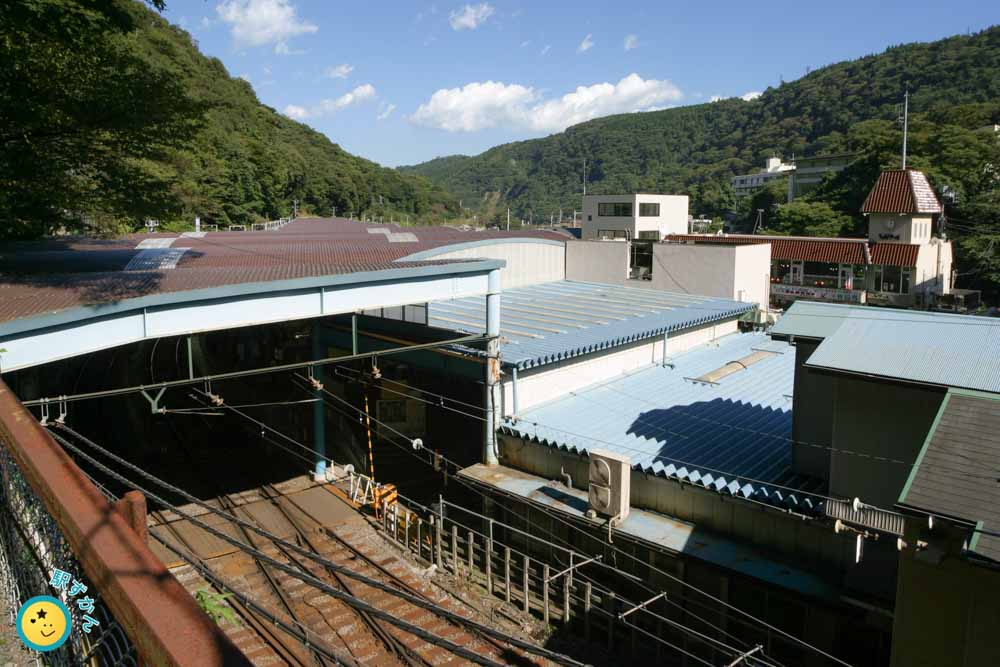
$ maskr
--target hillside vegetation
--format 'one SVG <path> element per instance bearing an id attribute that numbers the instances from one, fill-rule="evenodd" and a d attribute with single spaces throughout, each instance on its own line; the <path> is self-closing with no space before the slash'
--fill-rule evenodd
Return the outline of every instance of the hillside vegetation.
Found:
<path id="1" fill-rule="evenodd" d="M 458 210 L 456 199 L 419 176 L 405 175 L 350 154 L 321 134 L 260 103 L 248 82 L 230 76 L 219 59 L 205 57 L 187 32 L 166 22 L 154 9 L 162 9 L 162 0 L 150 0 L 151 8 L 133 0 L 5 0 L 0 6 L 0 143 L 0 238 L 29 238 L 60 229 L 112 232 L 139 228 L 148 217 L 162 222 L 191 221 L 195 215 L 218 225 L 243 224 L 290 215 L 295 198 L 306 213 L 329 214 L 333 212 L 407 213 L 416 217 L 445 217 Z M 383 196 L 384 205 L 372 205 L 373 197 Z"/>
<path id="2" fill-rule="evenodd" d="M 546 220 L 561 207 L 567 213 L 580 207 L 583 159 L 588 160 L 588 193 L 651 191 L 691 195 L 691 213 L 751 222 L 757 208 L 765 208 L 765 223 L 772 232 L 808 234 L 859 234 L 865 225 L 857 210 L 882 167 L 899 167 L 902 129 L 897 120 L 905 89 L 910 91 L 909 165 L 927 171 L 936 189 L 954 194 L 947 200 L 952 234 L 960 239 L 960 273 L 989 289 L 1000 283 L 999 135 L 984 127 L 1000 122 L 1000 26 L 976 34 L 892 47 L 882 53 L 821 68 L 796 81 L 771 88 L 756 100 L 729 99 L 713 103 L 595 119 L 546 138 L 501 145 L 476 156 L 449 156 L 401 170 L 425 176 L 470 204 L 480 202 L 483 216 L 499 220 L 509 205 L 517 216 Z M 859 152 L 857 161 L 806 200 L 783 207 L 784 183 L 753 199 L 735 200 L 728 182 L 732 175 L 760 170 L 766 157 L 838 153 Z"/>

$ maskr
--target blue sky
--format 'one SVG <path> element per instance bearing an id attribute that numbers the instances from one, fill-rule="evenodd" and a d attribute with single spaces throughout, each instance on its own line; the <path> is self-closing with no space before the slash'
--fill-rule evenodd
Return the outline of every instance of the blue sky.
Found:
<path id="1" fill-rule="evenodd" d="M 546 135 L 596 116 L 707 102 L 714 97 L 748 96 L 827 64 L 881 51 L 891 44 L 930 40 L 984 28 L 999 18 L 989 2 L 957 0 L 950 2 L 839 2 L 675 3 L 653 0 L 642 2 L 523 2 L 519 1 L 386 3 L 321 0 L 168 0 L 167 18 L 192 33 L 204 53 L 220 58 L 232 75 L 248 79 L 262 102 L 325 133 L 348 151 L 393 167 L 456 153 L 476 154 L 497 144 Z"/>

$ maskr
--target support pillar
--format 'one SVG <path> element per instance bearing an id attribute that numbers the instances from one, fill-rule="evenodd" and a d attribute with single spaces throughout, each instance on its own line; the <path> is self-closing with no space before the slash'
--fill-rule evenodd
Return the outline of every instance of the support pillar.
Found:
<path id="1" fill-rule="evenodd" d="M 486 316 L 488 341 L 487 346 L 487 362 L 485 366 L 485 405 L 486 409 L 484 431 L 484 449 L 483 462 L 488 465 L 498 465 L 498 451 L 496 439 L 498 409 L 500 401 L 498 399 L 500 381 L 499 344 L 500 324 L 500 273 L 498 268 L 489 272 L 486 302 L 487 310 Z"/>
<path id="2" fill-rule="evenodd" d="M 315 459 L 314 480 L 324 482 L 326 473 L 325 406 L 322 389 L 316 388 L 314 392 L 315 401 L 314 406 L 314 447 Z M 312 327 L 312 359 L 326 358 L 322 340 L 322 327 L 319 320 L 314 320 Z M 313 366 L 313 376 L 318 383 L 323 383 L 323 365 Z"/>
<path id="3" fill-rule="evenodd" d="M 357 316 L 357 313 L 353 313 L 351 316 L 351 324 L 352 346 L 352 354 L 356 356 L 359 352 L 358 339 Z"/>
<path id="4" fill-rule="evenodd" d="M 194 379 L 194 364 L 192 348 L 192 338 L 189 334 L 186 338 L 187 358 L 189 374 L 189 379 Z"/>

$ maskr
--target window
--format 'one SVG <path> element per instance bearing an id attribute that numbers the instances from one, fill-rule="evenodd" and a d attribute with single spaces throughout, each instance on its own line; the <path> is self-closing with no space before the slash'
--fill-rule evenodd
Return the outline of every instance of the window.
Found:
<path id="1" fill-rule="evenodd" d="M 659 230 L 650 230 L 646 231 L 638 231 L 637 238 L 641 240 L 651 240 L 656 241 L 660 240 L 659 234 Z"/>
<path id="2" fill-rule="evenodd" d="M 598 216 L 603 217 L 631 217 L 633 214 L 633 207 L 631 203 L 617 203 L 607 202 L 598 204 Z"/>
<path id="3" fill-rule="evenodd" d="M 610 239 L 621 238 L 628 239 L 628 234 L 626 230 L 608 230 L 604 229 L 598 231 L 598 238 L 605 238 Z"/>
<path id="4" fill-rule="evenodd" d="M 660 203 L 639 203 L 639 213 L 640 217 L 656 217 L 660 215 Z"/>

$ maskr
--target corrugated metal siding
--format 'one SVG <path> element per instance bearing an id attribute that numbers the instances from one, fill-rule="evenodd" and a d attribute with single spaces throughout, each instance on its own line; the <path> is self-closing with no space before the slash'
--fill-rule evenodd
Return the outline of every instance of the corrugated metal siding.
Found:
<path id="1" fill-rule="evenodd" d="M 733 318 L 753 309 L 752 305 L 734 301 L 635 288 L 569 281 L 555 281 L 503 291 L 501 298 L 501 355 L 504 361 L 526 369 L 692 327 Z M 485 331 L 485 296 L 429 304 L 429 326 L 474 333 Z"/>
<path id="2" fill-rule="evenodd" d="M 942 209 L 925 175 L 921 172 L 914 170 L 888 170 L 882 172 L 866 199 L 862 207 L 862 213 L 899 213 L 903 214 L 922 213 L 939 213 Z"/>
<path id="3" fill-rule="evenodd" d="M 1000 393 L 1000 319 L 982 317 L 867 308 L 856 308 L 809 358 L 809 366 L 938 385 L 959 387 Z"/>
<path id="4" fill-rule="evenodd" d="M 818 510 L 818 498 L 771 486 L 778 485 L 809 491 L 819 490 L 820 482 L 792 473 L 791 415 L 794 368 L 794 348 L 770 341 L 765 334 L 733 334 L 674 358 L 675 368 L 655 366 L 573 393 L 566 397 L 528 411 L 503 426 L 505 432 L 579 453 L 598 447 L 630 455 L 634 467 L 651 474 L 674 478 L 721 492 L 806 511 Z M 685 379 L 697 377 L 764 347 L 781 352 L 709 386 Z"/>
<path id="5" fill-rule="evenodd" d="M 903 267 L 916 267 L 920 245 L 910 244 L 878 243 L 873 246 L 871 252 L 871 263 L 875 265 L 879 265 Z"/>

